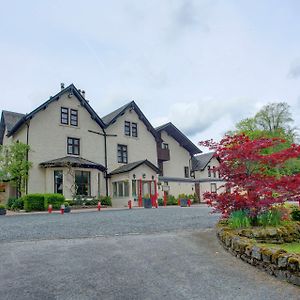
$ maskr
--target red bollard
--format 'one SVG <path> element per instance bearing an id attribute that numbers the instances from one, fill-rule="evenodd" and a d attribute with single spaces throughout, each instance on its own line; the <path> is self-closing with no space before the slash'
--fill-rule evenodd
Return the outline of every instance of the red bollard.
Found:
<path id="1" fill-rule="evenodd" d="M 167 194 L 168 193 L 164 192 L 164 203 L 163 201 L 164 207 L 166 207 L 167 203 Z"/>
<path id="2" fill-rule="evenodd" d="M 101 202 L 99 201 L 97 206 L 97 210 L 100 211 L 101 209 Z"/>
<path id="3" fill-rule="evenodd" d="M 128 202 L 128 208 L 131 209 L 132 209 L 132 203 L 130 199 Z"/>
<path id="4" fill-rule="evenodd" d="M 191 200 L 189 198 L 187 202 L 189 208 L 191 205 Z"/>
<path id="5" fill-rule="evenodd" d="M 48 209 L 48 213 L 52 213 L 52 206 L 53 205 L 49 204 Z"/>
<path id="6" fill-rule="evenodd" d="M 180 200 L 179 198 L 178 200 L 178 206 L 180 206 L 181 205 Z"/>
<path id="7" fill-rule="evenodd" d="M 62 204 L 60 209 L 60 213 L 63 214 L 64 214 L 65 206 L 66 205 Z"/>

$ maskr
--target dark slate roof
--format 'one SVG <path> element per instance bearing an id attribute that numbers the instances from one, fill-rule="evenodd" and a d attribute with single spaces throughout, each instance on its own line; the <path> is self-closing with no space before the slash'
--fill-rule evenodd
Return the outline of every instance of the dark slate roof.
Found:
<path id="1" fill-rule="evenodd" d="M 214 156 L 215 152 L 208 152 L 210 153 L 206 153 L 202 154 L 192 157 L 192 170 L 195 171 L 203 171 L 208 164 Z"/>
<path id="2" fill-rule="evenodd" d="M 10 136 L 16 132 L 20 127 L 35 116 L 35 114 L 42 110 L 46 109 L 49 104 L 53 102 L 58 100 L 60 96 L 67 92 L 71 93 L 71 94 L 75 95 L 80 102 L 83 107 L 85 107 L 90 114 L 92 118 L 96 121 L 101 128 L 105 128 L 105 124 L 102 120 L 93 109 L 88 102 L 81 94 L 74 85 L 74 84 L 69 85 L 69 86 L 62 90 L 54 96 L 50 97 L 51 98 L 42 104 L 37 108 L 30 113 L 23 116 L 15 125 L 11 130 L 8 136 Z"/>
<path id="3" fill-rule="evenodd" d="M 159 173 L 159 169 L 153 164 L 150 161 L 146 160 L 142 160 L 140 161 L 139 161 L 127 164 L 120 167 L 114 170 L 109 174 L 112 175 L 118 174 L 122 173 L 125 173 L 131 171 L 136 168 L 144 164 L 145 164 L 152 169 L 158 174 Z"/>
<path id="4" fill-rule="evenodd" d="M 135 111 L 139 117 L 139 118 L 145 125 L 149 131 L 150 131 L 157 141 L 162 141 L 154 128 L 151 124 L 137 105 L 134 101 L 131 101 L 107 115 L 103 117 L 102 118 L 107 127 L 115 122 L 120 116 L 124 114 L 127 109 L 131 109 Z"/>
<path id="5" fill-rule="evenodd" d="M 24 116 L 24 114 L 8 111 L 3 110 L 1 115 L 0 128 L 0 144 L 2 144 L 4 135 L 5 133 L 5 128 L 7 128 L 7 132 L 9 133 L 17 122 Z"/>
<path id="6" fill-rule="evenodd" d="M 64 167 L 68 165 L 75 167 L 89 168 L 98 169 L 101 171 L 103 171 L 107 169 L 102 165 L 88 160 L 81 157 L 66 156 L 61 158 L 55 159 L 40 163 L 40 166 L 45 167 Z"/>
<path id="7" fill-rule="evenodd" d="M 189 140 L 175 125 L 170 122 L 156 128 L 156 131 L 160 133 L 161 131 L 165 131 L 170 135 L 183 147 L 192 155 L 198 154 L 203 152 Z"/>

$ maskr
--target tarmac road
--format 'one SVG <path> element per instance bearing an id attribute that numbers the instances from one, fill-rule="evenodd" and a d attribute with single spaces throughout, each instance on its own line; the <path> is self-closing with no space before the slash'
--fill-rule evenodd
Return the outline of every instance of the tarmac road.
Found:
<path id="1" fill-rule="evenodd" d="M 47 219 L 47 215 L 5 217 L 0 219 L 1 232 L 0 253 L 0 299 L 208 299 L 300 299 L 300 288 L 278 280 L 233 257 L 222 248 L 216 239 L 213 227 L 217 217 L 209 215 L 209 210 L 205 207 L 195 207 L 193 208 L 170 208 L 154 210 L 110 211 L 107 216 L 91 213 L 72 214 L 67 216 L 54 215 Z M 80 228 L 80 226 L 92 227 L 90 231 Z M 128 230 L 120 229 L 124 224 L 128 226 Z M 37 227 L 31 233 L 24 232 Z M 23 229 L 24 234 L 22 239 L 20 232 Z M 58 229 L 64 228 L 62 234 Z M 102 229 L 111 227 L 109 231 Z"/>

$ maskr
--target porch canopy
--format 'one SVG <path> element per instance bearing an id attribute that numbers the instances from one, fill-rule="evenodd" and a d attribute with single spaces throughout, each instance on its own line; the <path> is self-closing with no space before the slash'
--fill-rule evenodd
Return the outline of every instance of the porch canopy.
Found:
<path id="1" fill-rule="evenodd" d="M 47 168 L 56 167 L 66 167 L 68 166 L 82 168 L 86 168 L 97 169 L 101 171 L 105 171 L 106 169 L 103 165 L 90 161 L 81 157 L 66 156 L 61 158 L 55 159 L 40 163 L 40 166 Z"/>
<path id="2" fill-rule="evenodd" d="M 113 175 L 130 172 L 131 171 L 137 168 L 142 165 L 146 165 L 158 174 L 159 173 L 159 169 L 156 166 L 146 159 L 147 160 L 143 160 L 135 162 L 130 163 L 122 166 L 112 171 L 109 175 Z"/>

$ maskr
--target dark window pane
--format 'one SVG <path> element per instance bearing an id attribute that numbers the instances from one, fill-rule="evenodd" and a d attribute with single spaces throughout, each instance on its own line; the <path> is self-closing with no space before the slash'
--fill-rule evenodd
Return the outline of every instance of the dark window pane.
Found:
<path id="1" fill-rule="evenodd" d="M 126 136 L 130 136 L 130 122 L 126 121 L 125 120 L 124 128 L 124 132 Z"/>
<path id="2" fill-rule="evenodd" d="M 76 138 L 68 138 L 67 141 L 67 153 L 73 155 L 79 155 L 80 153 L 80 140 Z"/>
<path id="3" fill-rule="evenodd" d="M 137 123 L 132 123 L 132 135 L 133 137 L 137 137 L 138 136 L 137 127 Z"/>
<path id="4" fill-rule="evenodd" d="M 73 126 L 78 126 L 78 111 L 73 109 L 71 109 L 71 113 L 70 124 Z"/>
<path id="5" fill-rule="evenodd" d="M 61 124 L 65 124 L 68 125 L 69 113 L 69 109 L 67 108 L 61 107 Z"/>
<path id="6" fill-rule="evenodd" d="M 77 190 L 76 194 L 79 195 L 90 196 L 90 172 L 84 171 L 75 171 L 75 182 L 77 189 Z"/>
<path id="7" fill-rule="evenodd" d="M 63 193 L 63 171 L 59 170 L 58 171 L 54 171 L 54 193 L 64 194 Z"/>
<path id="8" fill-rule="evenodd" d="M 127 157 L 128 159 L 127 152 L 127 146 L 125 145 L 118 145 L 117 150 L 118 148 L 117 158 L 118 156 L 118 162 L 121 163 L 127 163 Z"/>

